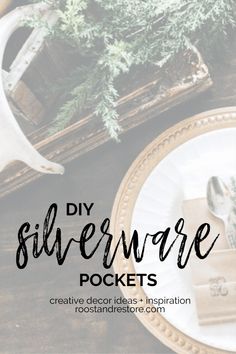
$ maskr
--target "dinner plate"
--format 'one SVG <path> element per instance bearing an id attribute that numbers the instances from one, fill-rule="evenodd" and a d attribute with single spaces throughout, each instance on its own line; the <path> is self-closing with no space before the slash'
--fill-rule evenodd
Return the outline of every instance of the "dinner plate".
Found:
<path id="1" fill-rule="evenodd" d="M 123 229 L 129 237 L 133 230 L 138 230 L 141 245 L 147 232 L 154 233 L 169 227 L 173 228 L 179 218 L 183 217 L 182 204 L 184 200 L 206 197 L 206 187 L 208 179 L 215 174 L 226 178 L 236 174 L 236 107 L 231 107 L 207 112 L 186 120 L 174 126 L 162 134 L 144 150 L 131 166 L 119 189 L 114 205 L 112 216 L 112 232 L 115 238 L 114 245 L 118 239 Z M 157 248 L 147 242 L 145 250 L 145 256 L 142 262 L 136 263 L 133 258 L 125 259 L 120 249 L 114 264 L 115 273 L 156 273 L 158 280 L 158 286 L 152 287 L 145 285 L 141 287 L 137 281 L 137 287 L 121 287 L 125 297 L 134 297 L 142 299 L 145 304 L 146 298 L 191 298 L 191 305 L 165 304 L 165 313 L 142 313 L 137 315 L 143 324 L 158 338 L 178 353 L 236 353 L 236 322 L 223 323 L 215 325 L 199 326 L 197 316 L 190 265 L 183 270 L 178 268 L 176 264 L 178 249 L 174 248 L 165 261 L 160 263 Z"/>

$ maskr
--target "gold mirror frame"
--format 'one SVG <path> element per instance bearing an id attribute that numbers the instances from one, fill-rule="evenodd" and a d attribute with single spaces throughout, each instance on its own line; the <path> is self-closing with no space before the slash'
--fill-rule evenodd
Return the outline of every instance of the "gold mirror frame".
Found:
<path id="1" fill-rule="evenodd" d="M 236 127 L 236 107 L 228 107 L 209 111 L 185 120 L 171 127 L 154 140 L 151 144 L 148 145 L 132 164 L 121 184 L 114 203 L 111 219 L 111 232 L 114 236 L 113 244 L 114 246 L 117 242 L 123 229 L 128 239 L 130 234 L 130 228 L 133 209 L 140 191 L 145 181 L 152 171 L 169 153 L 182 144 L 193 138 L 211 131 L 227 128 Z M 197 341 L 181 332 L 170 323 L 159 313 L 137 313 L 136 315 L 145 327 L 157 338 L 167 346 L 179 354 L 229 354 L 234 352 L 224 351 L 207 345 Z M 114 271 L 119 274 L 128 273 L 135 273 L 135 271 L 132 259 L 125 259 L 120 248 L 119 249 L 114 264 Z M 137 298 L 145 300 L 146 295 L 136 279 L 136 287 L 121 287 L 124 297 Z"/>

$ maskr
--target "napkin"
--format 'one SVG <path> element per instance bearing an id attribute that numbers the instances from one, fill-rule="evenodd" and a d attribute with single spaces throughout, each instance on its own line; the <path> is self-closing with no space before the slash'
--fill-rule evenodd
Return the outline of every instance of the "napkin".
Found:
<path id="1" fill-rule="evenodd" d="M 220 250 L 212 252 L 208 257 L 207 260 L 200 264 L 200 260 L 196 257 L 193 257 L 191 263 L 194 287 L 199 324 L 202 325 L 228 322 L 231 321 L 236 321 L 236 271 L 235 273 L 236 265 L 236 249 L 227 249 L 225 250 Z"/>
<path id="2" fill-rule="evenodd" d="M 215 238 L 218 234 L 220 235 L 213 249 L 206 259 L 202 260 L 192 255 L 191 264 L 192 280 L 195 296 L 198 319 L 200 325 L 205 325 L 228 322 L 229 321 L 236 321 L 236 249 L 230 249 L 226 238 L 224 224 L 222 221 L 211 214 L 208 208 L 207 201 L 204 197 L 197 199 L 187 200 L 183 202 L 183 212 L 185 221 L 186 231 L 188 235 L 194 235 L 201 224 L 205 223 L 209 223 L 211 228 L 210 234 L 201 244 L 202 253 L 207 251 Z M 192 241 L 192 236 L 188 242 Z"/>

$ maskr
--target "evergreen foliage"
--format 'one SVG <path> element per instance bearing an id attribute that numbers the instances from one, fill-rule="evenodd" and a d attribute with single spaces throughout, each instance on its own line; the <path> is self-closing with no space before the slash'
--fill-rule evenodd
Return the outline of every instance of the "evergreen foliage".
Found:
<path id="1" fill-rule="evenodd" d="M 98 117 L 102 118 L 105 125 L 111 136 L 117 139 L 120 129 L 117 120 L 116 102 L 119 95 L 116 85 L 117 79 L 124 73 L 128 73 L 132 66 L 143 65 L 162 67 L 175 57 L 177 53 L 189 47 L 190 43 L 197 45 L 204 49 L 211 49 L 219 41 L 224 42 L 236 24 L 236 0 L 83 0 L 59 0 L 53 1 L 45 0 L 57 9 L 59 16 L 59 21 L 55 27 L 48 30 L 50 35 L 65 41 L 79 54 L 79 65 L 66 81 L 68 85 L 64 93 L 70 89 L 70 93 L 64 96 L 65 100 L 55 120 L 55 130 L 59 130 L 66 126 L 76 113 L 92 107 Z"/>

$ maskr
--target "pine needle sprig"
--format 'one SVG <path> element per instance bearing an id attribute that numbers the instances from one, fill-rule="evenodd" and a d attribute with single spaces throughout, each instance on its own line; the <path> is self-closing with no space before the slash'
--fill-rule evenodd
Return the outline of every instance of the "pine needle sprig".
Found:
<path id="1" fill-rule="evenodd" d="M 86 75 L 81 81 L 81 74 L 74 75 L 74 82 L 65 89 L 66 94 L 61 95 L 66 99 L 55 120 L 55 126 L 51 132 L 64 128 L 72 118 L 87 109 L 91 109 L 97 117 L 101 117 L 107 130 L 112 137 L 117 139 L 121 130 L 118 123 L 118 113 L 116 107 L 116 102 L 119 96 L 116 84 L 120 76 L 129 72 L 132 67 L 139 65 L 163 67 L 176 57 L 180 52 L 185 50 L 192 44 L 200 46 L 203 51 L 213 52 L 220 42 L 224 43 L 236 25 L 236 5 L 235 0 L 144 0 L 58 0 L 52 2 L 59 16 L 59 20 L 51 32 L 52 36 L 66 42 L 78 52 L 78 73 L 87 61 L 87 67 L 84 71 Z"/>

